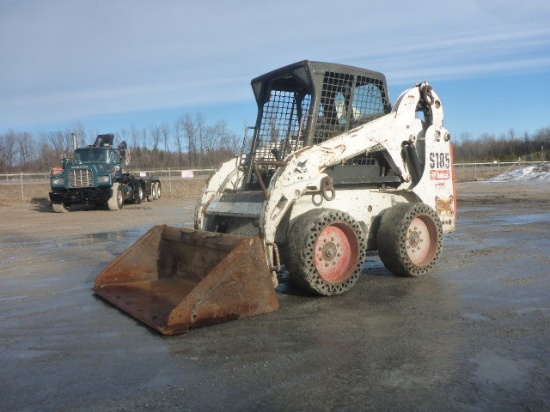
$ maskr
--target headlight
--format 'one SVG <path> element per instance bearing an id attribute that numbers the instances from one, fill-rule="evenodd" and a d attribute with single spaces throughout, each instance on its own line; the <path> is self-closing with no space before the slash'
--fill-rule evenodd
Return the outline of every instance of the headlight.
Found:
<path id="1" fill-rule="evenodd" d="M 64 178 L 53 178 L 51 181 L 52 186 L 64 186 Z"/>
<path id="2" fill-rule="evenodd" d="M 99 176 L 98 181 L 100 183 L 110 183 L 110 176 L 108 175 L 104 176 Z"/>

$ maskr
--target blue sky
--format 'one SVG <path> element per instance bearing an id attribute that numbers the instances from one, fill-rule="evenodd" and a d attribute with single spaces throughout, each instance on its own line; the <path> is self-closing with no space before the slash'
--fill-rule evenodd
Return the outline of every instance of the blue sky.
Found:
<path id="1" fill-rule="evenodd" d="M 446 112 L 446 125 L 456 137 L 466 132 L 476 137 L 485 132 L 498 135 L 512 128 L 519 134 L 532 133 L 550 125 L 550 0 L 499 0 L 423 1 L 395 0 L 383 3 L 360 0 L 341 0 L 332 4 L 316 0 L 263 2 L 248 0 L 219 1 L 167 0 L 0 0 L 0 134 L 10 130 L 36 133 L 70 129 L 79 123 L 87 129 L 106 132 L 174 122 L 180 115 L 201 113 L 210 124 L 223 119 L 236 134 L 242 134 L 245 126 L 254 124 L 256 109 L 250 86 L 251 78 L 281 66 L 305 59 L 343 63 L 386 73 L 393 101 L 405 89 L 425 79 L 431 83 L 442 98 Z"/>

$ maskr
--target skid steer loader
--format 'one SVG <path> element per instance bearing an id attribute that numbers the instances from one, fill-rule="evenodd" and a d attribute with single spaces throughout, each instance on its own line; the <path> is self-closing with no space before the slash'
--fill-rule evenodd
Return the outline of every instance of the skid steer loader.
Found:
<path id="1" fill-rule="evenodd" d="M 443 104 L 429 83 L 420 83 L 402 93 L 391 107 L 385 76 L 381 73 L 343 65 L 303 61 L 278 69 L 253 79 L 251 84 L 258 107 L 256 127 L 247 129 L 241 155 L 223 164 L 211 177 L 196 207 L 194 231 L 164 226 L 154 227 L 106 268 L 96 279 L 94 291 L 99 295 L 164 334 L 183 333 L 194 327 L 275 311 L 279 306 L 276 290 L 277 273 L 286 268 L 292 281 L 308 292 L 325 296 L 345 293 L 356 283 L 368 251 L 376 250 L 385 266 L 398 276 L 421 276 L 431 271 L 441 255 L 443 233 L 454 230 L 457 213 L 452 149 L 449 132 L 444 128 Z M 254 133 L 248 143 L 249 130 Z"/>

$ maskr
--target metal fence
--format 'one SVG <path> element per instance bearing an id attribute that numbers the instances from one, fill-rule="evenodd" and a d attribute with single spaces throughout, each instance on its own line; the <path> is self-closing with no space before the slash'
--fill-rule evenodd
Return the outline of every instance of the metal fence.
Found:
<path id="1" fill-rule="evenodd" d="M 545 163 L 541 161 L 526 161 L 519 159 L 515 162 L 502 162 L 498 161 L 488 162 L 455 163 L 455 170 L 459 181 L 478 180 L 487 180 L 507 172 L 520 169 L 528 166 Z M 203 179 L 209 177 L 215 169 L 169 169 L 149 170 L 131 170 L 129 172 L 139 176 L 156 176 L 168 183 L 166 188 L 171 193 L 171 182 L 183 179 Z M 24 186 L 30 184 L 45 184 L 49 183 L 49 172 L 30 172 L 28 173 L 14 173 L 0 174 L 0 186 L 7 185 L 19 185 L 21 192 L 21 198 L 24 198 Z"/>
<path id="2" fill-rule="evenodd" d="M 521 159 L 521 158 L 514 162 L 502 162 L 498 161 L 488 162 L 479 162 L 455 163 L 455 170 L 459 181 L 472 180 L 486 180 L 491 179 L 501 174 L 521 169 L 526 167 L 543 163 L 542 161 L 526 161 Z"/>
<path id="3" fill-rule="evenodd" d="M 160 170 L 127 170 L 127 172 L 140 176 L 157 176 L 164 180 L 173 180 L 191 178 L 206 178 L 213 174 L 215 169 L 162 169 Z M 49 182 L 49 172 L 23 172 L 19 173 L 8 173 L 0 174 L 0 184 L 17 184 L 40 183 Z"/>
<path id="4" fill-rule="evenodd" d="M 152 176 L 159 177 L 164 182 L 166 190 L 171 194 L 172 188 L 172 182 L 177 180 L 188 179 L 204 179 L 212 175 L 215 169 L 161 169 L 157 170 L 128 170 L 126 171 L 138 176 Z M 0 186 L 14 186 L 18 185 L 20 187 L 21 199 L 25 199 L 25 186 L 36 184 L 49 184 L 49 172 L 31 172 L 25 173 L 10 173 L 0 174 Z"/>

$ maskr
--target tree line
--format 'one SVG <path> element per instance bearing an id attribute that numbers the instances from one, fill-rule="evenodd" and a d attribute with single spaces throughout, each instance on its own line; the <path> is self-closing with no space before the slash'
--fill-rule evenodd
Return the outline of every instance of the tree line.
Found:
<path id="1" fill-rule="evenodd" d="M 222 162 L 241 152 L 242 137 L 230 132 L 225 121 L 221 120 L 212 125 L 207 124 L 202 114 L 191 115 L 185 114 L 177 119 L 173 124 L 164 123 L 143 128 L 122 129 L 115 133 L 115 145 L 126 140 L 132 154 L 131 168 L 152 169 L 170 168 L 182 169 L 215 168 Z M 74 147 L 73 132 L 77 137 L 77 147 L 83 147 L 93 143 L 98 132 L 88 131 L 79 123 L 72 130 L 45 132 L 35 136 L 30 133 L 10 131 L 0 135 L 0 173 L 39 172 L 48 171 L 51 167 L 59 165 L 63 156 L 70 157 Z M 512 129 L 500 136 L 485 133 L 475 138 L 468 133 L 464 133 L 453 139 L 456 162 L 515 161 L 519 158 L 523 160 L 550 160 L 550 126 L 532 134 L 524 133 L 520 136 Z"/>
<path id="2" fill-rule="evenodd" d="M 181 169 L 215 168 L 222 162 L 236 155 L 241 149 L 241 138 L 230 131 L 225 121 L 221 120 L 213 124 L 208 124 L 202 114 L 193 115 L 185 114 L 177 119 L 173 124 L 165 123 L 142 128 L 133 127 L 115 132 L 115 147 L 125 140 L 131 152 L 131 168 L 152 169 L 170 168 Z M 41 133 L 36 136 L 28 132 L 9 131 L 0 135 L 0 173 L 36 172 L 48 171 L 51 167 L 59 165 L 63 157 L 71 157 L 74 150 L 73 134 L 76 135 L 76 147 L 85 147 L 93 143 L 97 134 L 106 133 L 86 130 L 82 124 L 77 124 L 74 128 Z"/>
<path id="3" fill-rule="evenodd" d="M 525 133 L 518 135 L 512 128 L 506 133 L 499 136 L 485 133 L 475 139 L 469 133 L 463 133 L 453 140 L 455 156 L 455 162 L 468 162 L 503 161 L 517 161 L 520 157 L 522 160 L 537 161 L 545 161 L 550 159 L 550 127 L 546 127 L 532 134 Z"/>

